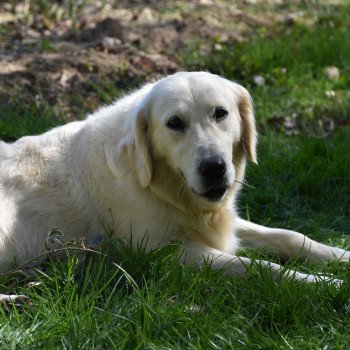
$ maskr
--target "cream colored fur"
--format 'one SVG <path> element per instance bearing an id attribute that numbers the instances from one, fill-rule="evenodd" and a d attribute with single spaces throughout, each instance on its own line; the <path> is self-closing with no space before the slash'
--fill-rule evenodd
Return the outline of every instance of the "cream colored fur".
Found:
<path id="1" fill-rule="evenodd" d="M 182 262 L 201 262 L 209 259 L 213 268 L 226 268 L 230 275 L 244 275 L 252 261 L 234 255 L 241 242 L 256 248 L 266 248 L 284 258 L 296 256 L 325 261 L 334 259 L 349 260 L 350 253 L 315 242 L 296 232 L 263 227 L 238 218 L 235 208 L 236 196 L 243 180 L 246 158 L 256 163 L 256 132 L 251 99 L 247 91 L 239 85 L 215 75 L 203 72 L 183 73 L 166 77 L 152 84 L 148 84 L 91 115 L 86 120 L 71 123 L 51 130 L 42 135 L 24 137 L 12 144 L 0 143 L 0 262 L 4 268 L 15 257 L 17 262 L 21 263 L 42 253 L 46 236 L 51 228 L 56 227 L 63 231 L 66 239 L 84 237 L 88 240 L 92 236 L 111 232 L 118 237 L 128 239 L 132 231 L 134 245 L 146 236 L 147 248 L 151 249 L 174 239 L 182 240 L 183 245 Z M 222 199 L 215 202 L 208 201 L 200 195 L 204 190 L 198 174 L 198 162 L 204 155 L 220 153 L 227 165 L 228 188 Z M 168 119 L 175 115 L 180 116 L 189 125 L 185 133 L 177 133 L 166 126 Z M 217 106 L 224 106 L 230 114 L 221 123 L 212 119 L 212 111 Z M 317 277 L 285 270 L 285 276 L 313 282 Z M 270 269 L 274 279 L 281 273 L 281 266 L 267 262 L 260 262 Z"/>

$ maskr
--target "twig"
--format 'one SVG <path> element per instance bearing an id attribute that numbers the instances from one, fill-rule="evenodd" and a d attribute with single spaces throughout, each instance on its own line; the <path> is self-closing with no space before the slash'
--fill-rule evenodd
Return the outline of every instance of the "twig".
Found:
<path id="1" fill-rule="evenodd" d="M 0 276 L 4 276 L 17 272 L 21 271 L 22 269 L 31 263 L 46 256 L 48 256 L 52 254 L 53 253 L 65 251 L 72 251 L 77 252 L 92 253 L 105 257 L 112 260 L 112 258 L 106 254 L 103 253 L 92 249 L 87 248 L 71 247 L 63 247 L 65 248 L 54 249 L 56 250 L 49 251 L 33 258 L 24 263 L 17 267 L 9 271 L 3 272 L 0 273 Z"/>

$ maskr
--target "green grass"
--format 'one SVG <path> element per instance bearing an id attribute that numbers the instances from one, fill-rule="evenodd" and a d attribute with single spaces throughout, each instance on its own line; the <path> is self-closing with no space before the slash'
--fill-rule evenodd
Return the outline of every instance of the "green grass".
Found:
<path id="1" fill-rule="evenodd" d="M 183 61 L 192 69 L 206 69 L 238 81 L 252 90 L 256 108 L 256 118 L 264 129 L 271 118 L 295 117 L 301 129 L 317 133 L 319 121 L 331 119 L 340 120 L 349 119 L 350 101 L 349 89 L 350 85 L 350 64 L 348 58 L 350 54 L 350 41 L 348 37 L 350 18 L 350 7 L 346 5 L 338 8 L 330 8 L 322 12 L 314 25 L 310 27 L 302 24 L 296 25 L 292 29 L 281 26 L 271 33 L 264 30 L 259 31 L 245 43 L 230 42 L 223 44 L 220 50 L 215 50 L 215 42 L 212 51 L 204 56 L 199 49 L 200 42 L 195 45 L 190 44 L 182 57 Z M 340 71 L 340 79 L 335 81 L 327 80 L 323 71 L 326 66 L 337 66 Z M 254 86 L 253 79 L 254 75 L 259 75 L 265 77 L 266 85 L 259 87 Z M 336 97 L 327 99 L 326 92 L 330 90 L 335 91 Z"/>
<path id="2" fill-rule="evenodd" d="M 347 268 L 338 266 L 324 267 L 307 266 L 309 271 L 335 272 L 347 282 L 339 289 L 331 285 L 320 283 L 311 285 L 290 281 L 273 282 L 265 270 L 247 280 L 228 278 L 219 272 L 213 273 L 207 268 L 198 270 L 185 266 L 177 266 L 175 262 L 177 247 L 165 247 L 147 254 L 141 249 L 133 252 L 130 246 L 115 241 L 112 250 L 113 260 L 99 257 L 87 258 L 82 269 L 76 269 L 76 260 L 72 256 L 67 263 L 55 263 L 45 272 L 36 277 L 42 284 L 34 290 L 19 288 L 14 290 L 24 292 L 32 298 L 32 307 L 15 308 L 12 312 L 0 312 L 1 327 L 0 338 L 0 349 L 138 349 L 230 349 L 234 348 L 263 349 L 288 348 L 319 349 L 327 345 L 332 349 L 338 349 L 337 344 L 343 344 L 344 348 L 349 347 L 350 337 L 345 331 L 349 326 L 349 282 Z"/>
<path id="3" fill-rule="evenodd" d="M 31 297 L 32 306 L 16 307 L 9 312 L 0 308 L 0 349 L 304 349 L 350 349 L 350 282 L 349 265 L 333 263 L 322 265 L 308 263 L 288 262 L 287 266 L 307 272 L 333 275 L 344 280 L 344 284 L 339 288 L 327 283 L 306 284 L 283 280 L 274 283 L 267 272 L 263 270 L 247 279 L 228 278 L 221 272 L 211 272 L 208 267 L 201 269 L 177 265 L 175 261 L 179 248 L 176 244 L 147 253 L 141 248 L 134 251 L 128 245 L 115 241 L 108 252 L 110 259 L 95 255 L 86 258 L 79 268 L 73 255 L 67 262 L 48 264 L 46 269 L 33 276 L 18 274 L 0 276 L 0 291 L 8 293 L 22 292 Z M 324 127 L 319 127 L 319 120 L 349 120 L 350 98 L 348 91 L 350 87 L 349 72 L 350 42 L 348 38 L 349 7 L 324 8 L 312 27 L 297 25 L 291 29 L 277 28 L 273 33 L 259 32 L 245 44 L 227 43 L 221 49 L 203 57 L 194 49 L 183 52 L 181 58 L 185 67 L 207 69 L 237 80 L 249 88 L 254 98 L 261 134 L 258 151 L 259 166 L 249 165 L 246 180 L 248 184 L 239 198 L 239 210 L 243 216 L 262 224 L 299 230 L 313 238 L 349 249 L 350 205 L 350 129 L 344 126 L 325 137 L 309 137 L 310 133 L 325 136 Z M 48 107 L 24 106 L 20 104 L 0 109 L 0 138 L 12 140 L 26 134 L 40 133 L 59 122 L 53 120 L 53 111 Z M 296 131 L 301 135 L 288 136 L 271 127 L 271 118 L 293 116 L 298 120 Z M 119 93 L 112 84 L 107 83 L 93 87 L 93 91 L 104 104 L 112 100 L 111 94 Z M 324 79 L 323 70 L 326 65 L 335 65 L 340 69 L 341 77 L 337 82 Z M 251 79 L 256 74 L 263 75 L 267 81 L 264 87 L 255 87 Z M 264 257 L 260 252 L 241 251 L 254 259 Z M 40 281 L 41 285 L 30 290 L 26 286 L 29 281 Z M 325 98 L 325 90 L 335 90 L 336 98 Z M 281 68 L 286 68 L 286 74 L 281 74 Z"/>
<path id="4" fill-rule="evenodd" d="M 20 101 L 15 105 L 3 105 L 0 111 L 0 139 L 7 141 L 13 141 L 23 136 L 28 135 L 39 134 L 44 132 L 51 128 L 64 123 L 64 119 L 61 117 L 55 114 L 52 108 L 46 104 L 42 105 L 39 108 L 35 103 L 25 104 Z"/>
<path id="5" fill-rule="evenodd" d="M 74 268 L 77 262 L 72 255 L 68 263 L 52 263 L 46 271 L 31 277 L 13 275 L 2 277 L 1 292 L 22 292 L 31 297 L 33 304 L 10 312 L 0 311 L 0 349 L 78 349 L 82 348 L 95 349 L 229 349 L 236 348 L 259 349 L 320 349 L 326 346 L 330 349 L 346 349 L 350 346 L 349 315 L 350 276 L 348 264 L 331 263 L 327 265 L 290 262 L 287 266 L 307 272 L 334 275 L 345 280 L 344 285 L 339 289 L 329 284 L 321 283 L 309 285 L 292 281 L 273 282 L 267 272 L 262 270 L 247 280 L 228 278 L 219 272 L 211 272 L 208 268 L 200 269 L 176 265 L 177 244 L 146 253 L 141 248 L 134 251 L 127 245 L 115 241 L 109 251 L 110 259 L 97 256 L 85 260 L 82 267 Z M 302 230 L 314 238 L 349 248 L 349 242 L 345 239 L 349 224 L 350 159 L 344 151 L 350 147 L 350 130 L 345 129 L 325 139 L 310 138 L 303 136 L 288 138 L 274 134 L 261 137 L 259 152 L 259 166 L 250 165 L 247 180 L 254 188 L 246 187 L 239 201 L 242 215 L 250 217 L 256 222 Z M 41 281 L 42 285 L 32 290 L 22 287 L 30 281 Z M 262 258 L 262 254 L 244 251 L 253 258 Z"/>
<path id="6" fill-rule="evenodd" d="M 247 182 L 255 188 L 246 187 L 243 198 L 246 211 L 250 217 L 263 223 L 283 226 L 301 230 L 319 239 L 339 236 L 342 232 L 349 233 L 350 221 L 350 156 L 343 150 L 350 149 L 350 131 L 348 127 L 326 138 L 294 137 L 287 137 L 273 133 L 267 135 L 262 138 L 259 149 L 259 166 L 252 165 L 249 169 L 247 176 Z M 246 214 L 243 206 L 242 208 L 242 214 Z"/>
<path id="7" fill-rule="evenodd" d="M 74 24 L 78 14 L 84 7 L 88 5 L 89 1 L 85 0 L 72 0 L 58 1 L 38 0 L 34 0 L 30 5 L 30 13 L 36 13 L 41 15 L 45 17 L 50 20 L 58 22 L 68 18 L 72 20 Z M 102 10 L 106 3 L 106 1 L 102 1 L 99 5 L 99 10 Z"/>

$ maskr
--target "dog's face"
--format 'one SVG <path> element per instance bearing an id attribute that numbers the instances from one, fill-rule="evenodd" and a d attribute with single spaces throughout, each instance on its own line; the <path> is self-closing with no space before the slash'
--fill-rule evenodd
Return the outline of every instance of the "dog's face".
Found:
<path id="1" fill-rule="evenodd" d="M 201 72 L 193 73 L 178 73 L 160 80 L 152 89 L 149 99 L 149 104 L 140 117 L 146 119 L 147 126 L 143 131 L 147 129 L 148 137 L 148 147 L 152 147 L 149 155 L 166 161 L 169 167 L 180 175 L 188 188 L 196 195 L 209 202 L 217 202 L 223 199 L 228 191 L 233 185 L 236 177 L 235 167 L 233 161 L 235 149 L 242 141 L 249 157 L 255 162 L 255 128 L 251 108 L 250 98 L 245 89 L 236 84 L 212 74 Z M 246 137 L 250 139 L 241 140 Z"/>

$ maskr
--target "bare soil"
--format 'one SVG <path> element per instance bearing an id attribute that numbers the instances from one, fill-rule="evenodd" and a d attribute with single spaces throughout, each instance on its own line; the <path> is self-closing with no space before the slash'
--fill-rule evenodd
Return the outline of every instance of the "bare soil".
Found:
<path id="1" fill-rule="evenodd" d="M 198 1 L 93 1 L 87 1 L 77 14 L 67 14 L 62 1 L 52 1 L 49 8 L 39 8 L 34 0 L 11 1 L 0 3 L 0 105 L 7 106 L 17 103 L 28 104 L 35 102 L 38 106 L 46 102 L 53 107 L 56 115 L 63 115 L 68 119 L 81 117 L 82 111 L 93 110 L 100 104 L 114 98 L 116 92 L 136 86 L 139 82 L 150 79 L 159 74 L 166 74 L 184 69 L 180 54 L 186 45 L 198 43 L 198 50 L 204 54 L 209 54 L 214 40 L 218 43 L 229 41 L 244 41 L 253 32 L 259 29 L 270 30 L 276 23 L 286 19 L 287 11 L 281 4 L 279 14 L 264 12 L 256 13 L 255 1 L 239 1 L 235 2 L 202 0 Z M 281 2 L 276 1 L 277 8 Z"/>

